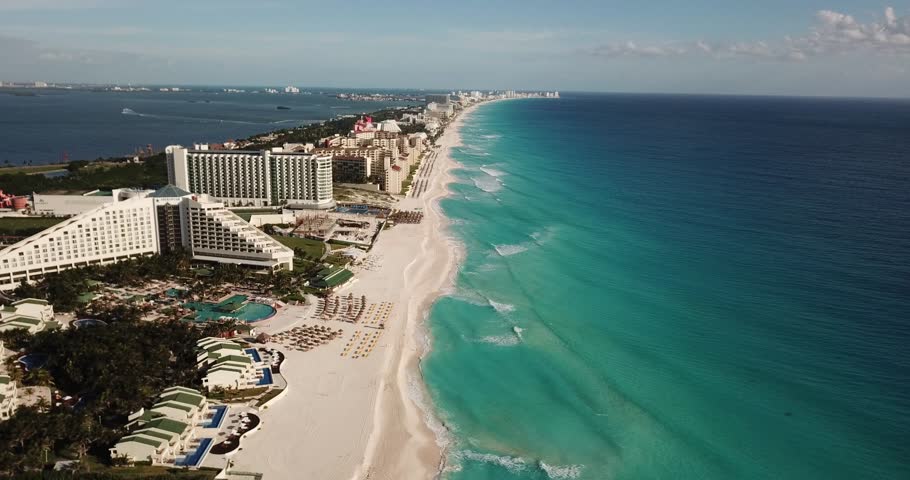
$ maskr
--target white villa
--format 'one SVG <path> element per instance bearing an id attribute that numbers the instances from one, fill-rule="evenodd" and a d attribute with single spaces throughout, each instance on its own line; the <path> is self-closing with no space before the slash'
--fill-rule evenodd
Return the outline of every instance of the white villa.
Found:
<path id="1" fill-rule="evenodd" d="M 187 449 L 195 437 L 194 426 L 203 419 L 208 406 L 208 400 L 196 390 L 180 386 L 167 388 L 159 396 L 156 403 L 148 410 L 142 409 L 130 415 L 127 427 L 131 433 L 120 440 L 110 451 L 112 458 L 124 457 L 132 462 L 141 461 L 149 461 L 153 464 L 167 463 L 175 458 L 182 451 Z"/>
<path id="2" fill-rule="evenodd" d="M 0 375 L 0 420 L 4 420 L 9 419 L 11 415 L 15 412 L 17 405 L 17 388 L 16 384 L 9 375 Z"/>
<path id="3" fill-rule="evenodd" d="M 247 354 L 239 344 L 230 340 L 208 337 L 198 341 L 197 346 L 199 350 L 197 360 L 200 368 L 207 368 L 203 381 L 203 385 L 210 389 L 214 388 L 233 389 L 245 388 L 248 384 L 256 379 L 257 363 L 251 355 Z"/>
<path id="4" fill-rule="evenodd" d="M 195 424 L 202 420 L 208 408 L 208 401 L 198 390 L 177 386 L 164 390 L 159 396 L 155 404 L 147 410 L 142 409 L 130 415 L 127 427 L 130 428 L 135 425 L 140 426 L 145 422 L 161 417 L 165 417 L 186 423 Z"/>
<path id="5" fill-rule="evenodd" d="M 48 328 L 59 328 L 59 324 L 54 321 L 54 311 L 52 306 L 45 300 L 29 298 L 13 302 L 11 305 L 0 307 L 0 332 L 21 328 L 27 329 L 31 333 L 35 333 Z"/>

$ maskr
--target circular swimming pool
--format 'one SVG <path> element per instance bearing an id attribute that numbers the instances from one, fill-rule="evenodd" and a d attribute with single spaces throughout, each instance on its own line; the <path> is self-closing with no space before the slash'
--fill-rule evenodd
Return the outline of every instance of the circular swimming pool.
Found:
<path id="1" fill-rule="evenodd" d="M 80 328 L 94 326 L 107 326 L 107 323 L 101 320 L 89 318 L 82 318 L 84 319 L 79 319 L 72 322 L 73 326 L 77 328 Z"/>
<path id="2" fill-rule="evenodd" d="M 269 305 L 255 302 L 249 302 L 238 308 L 228 311 L 215 304 L 200 302 L 191 302 L 183 305 L 194 310 L 196 314 L 194 322 L 204 322 L 218 319 L 224 317 L 232 317 L 250 323 L 259 321 L 270 317 L 276 313 L 276 309 Z"/>

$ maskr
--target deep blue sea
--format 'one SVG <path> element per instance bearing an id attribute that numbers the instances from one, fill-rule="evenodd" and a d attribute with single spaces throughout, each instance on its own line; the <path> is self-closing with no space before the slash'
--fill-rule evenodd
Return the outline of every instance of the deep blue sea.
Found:
<path id="1" fill-rule="evenodd" d="M 66 156 L 71 160 L 89 160 L 101 157 L 128 155 L 150 144 L 158 151 L 171 144 L 211 143 L 248 137 L 252 135 L 333 118 L 337 115 L 358 114 L 406 104 L 401 102 L 353 102 L 334 98 L 331 94 L 281 95 L 204 91 L 184 92 L 95 92 L 86 90 L 22 89 L 0 89 L 0 164 L 43 164 L 60 162 Z M 13 92 L 30 93 L 35 96 L 15 96 Z M 278 106 L 289 106 L 290 110 L 277 110 Z"/>
<path id="2" fill-rule="evenodd" d="M 463 145 L 455 150 L 458 181 L 442 205 L 467 253 L 452 294 L 437 301 L 428 320 L 434 347 L 422 366 L 437 413 L 452 433 L 446 477 L 451 480 L 536 479 L 910 479 L 910 101 L 565 94 L 562 99 L 517 100 L 481 106 L 462 129 Z"/>

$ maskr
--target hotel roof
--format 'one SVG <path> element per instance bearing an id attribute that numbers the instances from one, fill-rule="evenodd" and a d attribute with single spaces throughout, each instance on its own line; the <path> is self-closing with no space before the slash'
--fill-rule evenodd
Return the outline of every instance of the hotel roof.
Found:
<path id="1" fill-rule="evenodd" d="M 173 401 L 162 401 L 164 402 L 159 402 L 152 406 L 152 410 L 159 408 L 168 407 L 173 408 L 187 412 L 193 411 L 193 407 L 184 403 Z"/>
<path id="2" fill-rule="evenodd" d="M 216 366 L 224 363 L 233 362 L 231 363 L 251 364 L 253 360 L 249 357 L 244 355 L 225 355 L 216 360 L 215 364 Z"/>
<path id="3" fill-rule="evenodd" d="M 160 439 L 156 440 L 156 439 L 141 435 L 131 435 L 122 438 L 117 444 L 128 443 L 133 442 L 148 445 L 157 448 L 164 444 L 166 440 Z"/>
<path id="4" fill-rule="evenodd" d="M 174 402 L 186 405 L 197 407 L 201 406 L 205 399 L 202 395 L 183 392 L 164 393 L 160 398 L 156 406 L 170 402 Z"/>
<path id="5" fill-rule="evenodd" d="M 181 434 L 188 428 L 188 424 L 167 418 L 157 418 L 144 425 L 142 429 L 135 433 L 140 433 L 148 429 L 156 429 L 177 434 Z"/>
<path id="6" fill-rule="evenodd" d="M 149 197 L 154 198 L 175 198 L 184 197 L 191 194 L 191 193 L 173 185 L 169 184 L 149 194 Z"/>

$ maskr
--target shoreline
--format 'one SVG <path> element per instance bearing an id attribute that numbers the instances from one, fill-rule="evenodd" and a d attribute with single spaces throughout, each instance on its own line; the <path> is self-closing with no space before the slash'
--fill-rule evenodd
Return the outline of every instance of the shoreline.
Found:
<path id="1" fill-rule="evenodd" d="M 449 125 L 437 141 L 436 158 L 427 177 L 428 188 L 420 197 L 403 197 L 396 207 L 403 210 L 422 210 L 425 216 L 421 224 L 400 224 L 382 234 L 368 255 L 371 260 L 353 268 L 357 279 L 334 293 L 338 296 L 366 296 L 369 303 L 385 302 L 391 305 L 391 313 L 372 354 L 356 359 L 342 355 L 343 344 L 357 331 L 371 331 L 368 326 L 329 321 L 330 326 L 344 330 L 343 341 L 307 352 L 284 349 L 288 369 L 281 368 L 289 385 L 283 400 L 260 411 L 264 428 L 246 442 L 234 458 L 232 470 L 262 472 L 266 478 L 428 479 L 438 477 L 445 466 L 445 429 L 437 419 L 424 383 L 419 363 L 429 350 L 430 335 L 425 322 L 435 301 L 452 287 L 463 254 L 438 203 L 450 194 L 448 185 L 455 180 L 451 170 L 459 166 L 451 157 L 451 149 L 460 143 L 460 127 L 479 105 L 473 105 L 460 113 Z M 313 306 L 289 307 L 256 327 L 271 335 L 301 324 L 315 324 Z M 431 163 L 424 161 L 421 170 Z"/>
<path id="2" fill-rule="evenodd" d="M 448 187 L 455 179 L 452 171 L 461 165 L 452 158 L 452 148 L 461 145 L 460 129 L 481 103 L 463 110 L 440 137 L 436 168 L 441 168 L 431 179 L 430 195 L 424 202 L 426 222 L 433 223 L 422 240 L 422 253 L 407 266 L 406 272 L 421 266 L 435 281 L 435 288 L 411 299 L 414 309 L 409 307 L 406 330 L 406 344 L 397 353 L 395 384 L 391 389 L 384 389 L 377 404 L 375 425 L 361 471 L 356 472 L 352 479 L 360 478 L 358 474 L 374 474 L 379 478 L 439 478 L 446 466 L 446 456 L 449 443 L 447 428 L 439 419 L 426 386 L 421 366 L 424 358 L 431 350 L 432 338 L 427 323 L 432 307 L 438 299 L 454 286 L 458 268 L 466 252 L 449 231 L 451 223 L 442 210 L 440 201 L 452 194 Z M 389 414 L 380 407 L 390 402 L 392 411 L 398 414 Z M 442 260 L 443 269 L 431 268 Z M 437 241 L 438 248 L 434 250 L 433 240 Z M 383 460 L 391 457 L 394 461 Z"/>

